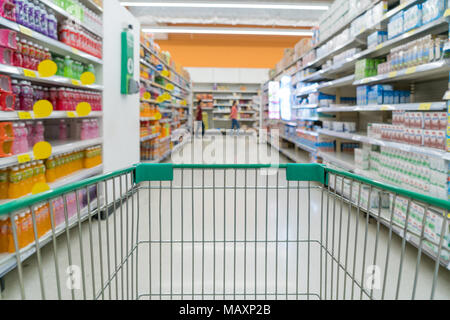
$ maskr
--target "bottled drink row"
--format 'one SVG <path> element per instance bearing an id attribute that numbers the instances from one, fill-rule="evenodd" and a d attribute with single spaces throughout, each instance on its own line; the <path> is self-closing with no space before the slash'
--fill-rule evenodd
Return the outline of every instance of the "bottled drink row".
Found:
<path id="1" fill-rule="evenodd" d="M 1 16 L 33 30 L 51 38 L 62 42 L 70 46 L 100 58 L 102 57 L 102 42 L 101 38 L 88 32 L 83 28 L 72 20 L 66 19 L 61 25 L 58 21 L 52 9 L 48 9 L 43 4 L 36 0 L 3 0 L 2 10 L 0 10 Z M 101 19 L 94 18 L 91 14 L 87 14 L 86 25 L 93 28 L 97 33 L 101 28 Z M 85 15 L 79 20 L 83 22 Z"/>
<path id="2" fill-rule="evenodd" d="M 80 140 L 89 140 L 97 138 L 100 136 L 98 120 L 94 119 L 86 120 L 73 122 L 73 127 L 69 127 L 66 120 L 61 120 L 57 123 L 44 125 L 43 121 L 11 122 L 0 122 L 0 158 L 27 153 L 36 143 L 47 140 L 67 141 L 71 135 L 71 131 L 75 137 Z"/>
<path id="3" fill-rule="evenodd" d="M 65 87 L 45 87 L 33 85 L 30 81 L 21 81 L 12 79 L 8 76 L 0 75 L 0 110 L 5 111 L 32 111 L 35 103 L 40 100 L 47 100 L 53 105 L 53 109 L 57 111 L 75 111 L 78 104 L 82 102 L 86 102 L 90 104 L 93 111 L 102 111 L 102 95 L 98 92 L 74 89 Z"/>

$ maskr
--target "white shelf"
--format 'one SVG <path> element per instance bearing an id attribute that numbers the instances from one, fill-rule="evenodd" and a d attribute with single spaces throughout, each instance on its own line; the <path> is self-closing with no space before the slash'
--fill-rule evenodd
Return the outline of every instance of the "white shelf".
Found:
<path id="1" fill-rule="evenodd" d="M 82 0 L 81 2 L 87 7 L 92 10 L 97 12 L 98 14 L 102 14 L 103 12 L 103 8 L 98 5 L 91 0 Z"/>
<path id="2" fill-rule="evenodd" d="M 189 84 L 189 81 L 182 76 L 172 67 L 162 58 L 158 55 L 152 50 L 148 48 L 141 43 L 140 46 L 150 53 L 151 54 L 155 56 L 160 62 L 166 66 L 166 68 L 167 68 L 173 72 L 184 81 L 187 83 L 185 84 Z"/>
<path id="3" fill-rule="evenodd" d="M 298 105 L 291 108 L 293 109 L 313 109 L 318 107 L 320 105 L 316 104 L 309 104 L 305 105 Z"/>
<path id="4" fill-rule="evenodd" d="M 287 137 L 283 135 L 280 135 L 279 137 L 294 144 L 298 147 L 310 153 L 314 153 L 317 151 L 316 149 L 303 144 L 291 138 Z"/>
<path id="5" fill-rule="evenodd" d="M 310 131 L 301 129 L 296 129 L 297 131 L 298 132 L 309 135 L 316 137 L 319 135 L 318 133 L 314 131 Z"/>
<path id="6" fill-rule="evenodd" d="M 84 149 L 95 145 L 99 145 L 103 143 L 103 138 L 98 138 L 94 139 L 81 141 L 63 141 L 49 142 L 52 146 L 52 156 L 53 156 L 69 152 L 71 152 L 76 149 Z M 13 156 L 4 158 L 0 158 L 0 168 L 12 166 L 18 164 L 18 156 L 17 155 Z M 32 151 L 25 154 L 29 154 L 31 159 L 34 159 L 33 153 Z"/>
<path id="7" fill-rule="evenodd" d="M 35 118 L 34 112 L 30 111 L 30 116 L 31 114 L 32 119 L 38 120 L 55 119 L 61 119 L 71 118 L 73 117 L 69 116 L 67 111 L 53 111 L 51 115 L 49 117 L 41 118 Z M 22 121 L 24 120 L 20 119 L 17 111 L 9 112 L 4 111 L 0 111 L 0 121 Z M 102 117 L 103 113 L 100 111 L 92 111 L 88 116 L 82 117 L 76 117 L 79 118 L 95 118 Z"/>
<path id="8" fill-rule="evenodd" d="M 418 79 L 422 81 L 448 76 L 450 70 L 450 66 L 443 60 L 441 61 L 433 62 L 426 64 L 420 65 L 413 67 L 403 69 L 385 74 L 383 74 L 354 81 L 353 84 L 354 85 L 372 84 L 382 82 L 390 82 L 413 79 Z"/>
<path id="9" fill-rule="evenodd" d="M 395 142 L 385 141 L 369 137 L 365 135 L 341 132 L 337 132 L 325 129 L 319 129 L 318 132 L 320 134 L 337 137 L 339 138 L 366 143 L 374 145 L 389 147 L 397 149 L 408 152 L 424 154 L 430 156 L 436 157 L 440 157 L 447 160 L 450 160 L 450 153 L 442 150 L 424 147 Z"/>
<path id="10" fill-rule="evenodd" d="M 169 78 L 162 75 L 160 71 L 159 71 L 151 64 L 147 62 L 143 59 L 141 57 L 140 62 L 140 63 L 150 68 L 156 72 L 157 74 L 158 72 L 158 76 L 170 82 L 181 89 L 187 91 L 185 92 L 189 92 L 189 89 L 179 84 L 175 81 Z M 141 81 L 151 82 L 150 80 L 146 79 L 141 77 Z"/>
<path id="11" fill-rule="evenodd" d="M 195 90 L 192 92 L 197 93 L 213 93 L 217 94 L 226 93 L 231 93 L 248 94 L 257 94 L 258 92 L 257 90 L 253 91 L 231 90 Z"/>
<path id="12" fill-rule="evenodd" d="M 281 148 L 272 143 L 271 139 L 268 137 L 267 141 L 273 148 L 277 150 L 288 158 L 297 163 L 303 163 L 304 161 L 298 157 L 293 153 L 283 148 Z"/>
<path id="13" fill-rule="evenodd" d="M 75 48 L 73 48 L 59 41 L 46 36 L 42 34 L 20 25 L 7 19 L 0 17 L 0 26 L 2 26 L 13 30 L 19 33 L 23 36 L 27 36 L 34 41 L 39 41 L 45 43 L 45 46 L 49 48 L 53 52 L 64 55 L 69 55 L 76 56 L 81 62 L 88 63 L 103 64 L 102 59 L 96 57 Z"/>
<path id="14" fill-rule="evenodd" d="M 408 111 L 431 110 L 435 111 L 442 110 L 446 109 L 446 102 L 431 102 L 427 103 L 425 102 L 423 103 L 409 103 L 397 104 L 375 105 L 349 106 L 335 106 L 320 108 L 316 111 L 324 113 L 347 112 L 355 112 L 378 111 L 394 111 L 399 110 Z"/>
<path id="15" fill-rule="evenodd" d="M 156 133 L 145 137 L 141 137 L 140 140 L 142 142 L 153 139 L 159 137 L 160 133 Z"/>
<path id="16" fill-rule="evenodd" d="M 27 70 L 23 68 L 1 64 L 0 65 L 0 73 L 10 75 L 14 77 L 14 78 L 23 79 L 33 82 L 47 84 L 51 85 L 64 86 L 79 89 L 89 90 L 102 91 L 104 86 L 98 85 L 82 85 L 80 81 L 60 76 L 44 77 L 40 77 L 38 72 L 31 70 Z M 34 74 L 36 76 L 26 76 L 25 71 L 33 75 Z"/>

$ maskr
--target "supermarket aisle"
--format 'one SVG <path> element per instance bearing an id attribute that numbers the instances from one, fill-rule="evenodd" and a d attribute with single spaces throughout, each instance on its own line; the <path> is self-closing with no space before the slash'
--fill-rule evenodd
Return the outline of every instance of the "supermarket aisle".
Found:
<path id="1" fill-rule="evenodd" d="M 71 264 L 85 269 L 84 285 L 86 297 L 92 298 L 108 280 L 108 274 L 117 274 L 105 288 L 105 298 L 135 298 L 136 288 L 139 295 L 151 294 L 153 299 L 200 299 L 243 299 L 263 299 L 305 299 L 308 291 L 312 300 L 319 295 L 328 299 L 351 297 L 353 286 L 355 299 L 360 297 L 360 289 L 350 280 L 367 281 L 367 275 L 362 279 L 363 269 L 372 264 L 380 266 L 382 275 L 387 274 L 386 298 L 394 299 L 401 247 L 401 239 L 393 235 L 388 269 L 384 270 L 388 235 L 386 228 L 380 227 L 376 259 L 374 263 L 377 226 L 375 222 L 368 223 L 364 216 L 345 205 L 333 196 L 329 197 L 313 184 L 286 182 L 284 170 L 268 176 L 257 170 L 185 170 L 175 172 L 174 182 L 153 183 L 145 186 L 132 198 L 117 207 L 116 214 L 98 224 L 97 220 L 72 229 L 69 236 L 61 235 L 56 249 L 62 298 L 71 299 L 71 292 L 66 286 L 68 278 L 66 271 L 69 264 L 66 238 L 70 238 Z M 41 251 L 43 279 L 47 298 L 57 298 L 55 268 L 51 243 Z M 409 298 L 417 260 L 417 250 L 407 244 L 402 273 L 402 289 L 399 293 L 400 298 Z M 429 296 L 435 262 L 422 255 L 416 298 L 424 298 Z M 36 267 L 36 256 L 26 262 L 24 269 L 26 298 L 40 298 L 39 276 Z M 436 297 L 450 299 L 450 273 L 440 267 Z M 18 274 L 15 270 L 6 277 L 5 299 L 21 297 L 15 283 Z M 338 259 L 321 259 L 319 241 L 322 236 L 322 242 Z M 336 260 L 347 266 L 351 276 L 344 277 L 342 269 L 338 270 Z M 74 292 L 75 298 L 83 298 L 83 280 Z M 381 290 L 374 290 L 374 298 L 380 298 Z M 367 234 L 367 246 L 364 251 L 364 240 Z M 148 238 L 153 242 L 149 247 Z"/>

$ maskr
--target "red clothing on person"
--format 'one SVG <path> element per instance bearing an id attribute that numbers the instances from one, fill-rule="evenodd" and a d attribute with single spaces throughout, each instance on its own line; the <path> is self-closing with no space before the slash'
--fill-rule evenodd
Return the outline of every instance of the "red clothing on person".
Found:
<path id="1" fill-rule="evenodd" d="M 202 114 L 202 112 L 203 114 L 202 109 L 200 105 L 198 105 L 197 110 L 196 121 L 201 121 L 203 120 L 202 116 L 203 116 Z"/>
<path id="2" fill-rule="evenodd" d="M 230 118 L 233 119 L 237 120 L 238 116 L 238 114 L 237 107 L 235 106 L 233 106 L 231 110 L 231 113 Z"/>

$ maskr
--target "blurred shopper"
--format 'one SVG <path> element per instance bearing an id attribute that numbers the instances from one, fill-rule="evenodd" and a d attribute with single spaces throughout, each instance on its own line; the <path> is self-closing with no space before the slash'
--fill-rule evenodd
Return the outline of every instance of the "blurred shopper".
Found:
<path id="1" fill-rule="evenodd" d="M 199 138 L 199 132 L 201 127 L 202 133 L 202 137 L 204 136 L 205 132 L 205 126 L 203 120 L 203 108 L 202 110 L 203 104 L 202 106 L 203 103 L 201 99 L 199 99 L 198 102 L 196 112 L 196 122 L 195 137 L 198 138 Z"/>
<path id="2" fill-rule="evenodd" d="M 238 121 L 238 106 L 236 101 L 234 101 L 233 105 L 232 105 L 230 117 L 232 122 L 232 126 L 231 129 L 236 131 L 233 132 L 237 134 L 239 133 L 240 125 Z"/>

